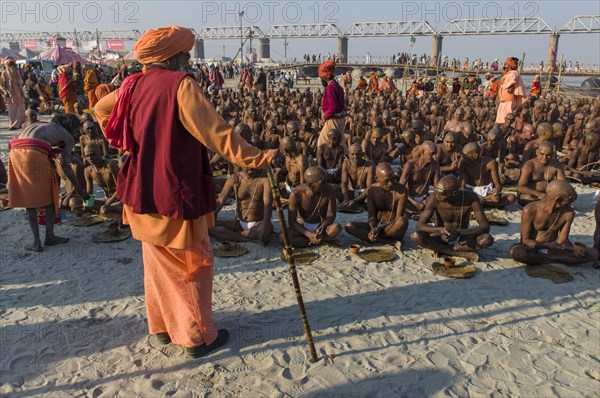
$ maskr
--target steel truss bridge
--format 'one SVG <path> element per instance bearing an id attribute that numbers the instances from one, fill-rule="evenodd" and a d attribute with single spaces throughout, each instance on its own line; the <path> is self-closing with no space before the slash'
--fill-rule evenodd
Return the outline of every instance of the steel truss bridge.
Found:
<path id="1" fill-rule="evenodd" d="M 203 40 L 219 40 L 257 38 L 261 41 L 261 51 L 268 56 L 269 39 L 339 38 L 338 53 L 342 61 L 347 60 L 348 38 L 420 36 L 433 36 L 432 57 L 439 59 L 441 52 L 441 38 L 449 36 L 489 35 L 512 35 L 551 34 L 548 60 L 554 64 L 559 35 L 567 34 L 600 33 L 600 15 L 579 15 L 572 18 L 559 28 L 554 29 L 540 17 L 480 19 L 459 19 L 450 21 L 443 29 L 437 31 L 426 21 L 407 21 L 361 22 L 353 23 L 345 32 L 332 23 L 273 25 L 265 33 L 257 26 L 232 26 L 204 27 L 198 32 L 194 31 L 197 41 L 197 47 L 201 45 L 203 54 Z M 89 31 L 75 32 L 0 32 L 0 42 L 38 41 L 46 41 L 57 36 L 72 40 L 90 41 L 95 40 L 137 40 L 141 34 L 139 30 L 98 30 L 94 32 Z"/>

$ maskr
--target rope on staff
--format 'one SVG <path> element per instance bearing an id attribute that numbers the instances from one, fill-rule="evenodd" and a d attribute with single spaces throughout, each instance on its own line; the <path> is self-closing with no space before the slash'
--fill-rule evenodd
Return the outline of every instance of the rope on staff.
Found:
<path id="1" fill-rule="evenodd" d="M 288 232 L 277 184 L 272 167 L 269 165 L 267 168 L 267 174 L 272 192 L 273 196 L 273 200 L 280 224 L 284 242 L 284 257 L 288 262 L 294 288 L 303 324 L 306 337 L 308 343 L 311 356 L 311 362 L 314 363 L 318 361 L 318 358 L 305 308 L 299 281 L 293 256 L 293 249 L 290 244 Z"/>

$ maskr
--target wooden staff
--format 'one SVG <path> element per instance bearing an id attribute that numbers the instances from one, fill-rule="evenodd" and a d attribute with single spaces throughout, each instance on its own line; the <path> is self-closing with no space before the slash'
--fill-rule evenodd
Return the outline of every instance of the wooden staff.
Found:
<path id="1" fill-rule="evenodd" d="M 293 249 L 289 242 L 289 237 L 286 223 L 282 207 L 277 184 L 272 167 L 269 165 L 267 168 L 267 174 L 270 184 L 273 196 L 273 200 L 280 224 L 284 242 L 284 257 L 288 262 L 294 288 L 303 324 L 306 337 L 308 343 L 311 356 L 311 362 L 314 363 L 318 361 L 318 358 L 313 339 L 305 308 L 299 281 L 293 256 Z"/>

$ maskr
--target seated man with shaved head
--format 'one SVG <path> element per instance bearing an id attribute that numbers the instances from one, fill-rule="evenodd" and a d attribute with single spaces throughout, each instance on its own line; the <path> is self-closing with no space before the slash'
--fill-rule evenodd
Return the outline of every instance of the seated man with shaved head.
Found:
<path id="1" fill-rule="evenodd" d="M 517 187 L 519 203 L 524 206 L 533 201 L 544 199 L 546 195 L 546 188 L 549 183 L 554 180 L 566 180 L 563 166 L 558 161 L 554 159 L 554 145 L 548 141 L 544 141 L 538 147 L 536 153 L 536 158 L 529 160 L 523 165 Z"/>
<path id="2" fill-rule="evenodd" d="M 342 231 L 341 225 L 334 222 L 336 217 L 336 192 L 332 185 L 326 182 L 326 173 L 322 168 L 311 166 L 306 169 L 304 176 L 306 183 L 295 187 L 290 195 L 288 209 L 288 216 L 290 244 L 294 247 L 305 247 L 333 241 Z M 281 234 L 279 240 L 283 242 Z"/>
<path id="3" fill-rule="evenodd" d="M 438 144 L 437 159 L 440 169 L 440 173 L 442 176 L 446 175 L 455 174 L 458 172 L 459 164 L 462 157 L 461 149 L 457 149 L 454 133 L 447 132 L 444 137 L 442 143 Z"/>
<path id="4" fill-rule="evenodd" d="M 281 139 L 280 150 L 282 154 L 284 154 L 286 160 L 285 165 L 287 173 L 287 177 L 285 183 L 285 189 L 289 195 L 294 187 L 304 183 L 304 172 L 308 166 L 308 160 L 306 156 L 300 152 L 294 138 L 286 136 Z M 288 197 L 286 193 L 285 197 Z"/>
<path id="5" fill-rule="evenodd" d="M 600 157 L 600 153 L 599 149 L 600 145 L 600 135 L 596 133 L 589 133 L 584 136 L 582 143 L 572 152 L 567 166 L 566 175 L 578 180 L 582 183 L 587 184 L 600 182 L 600 175 L 598 171 L 600 168 L 598 162 Z"/>
<path id="6" fill-rule="evenodd" d="M 117 181 L 119 170 L 118 161 L 111 159 L 107 159 L 103 157 L 103 149 L 95 142 L 90 142 L 83 148 L 84 160 L 88 165 L 84 171 L 86 183 L 86 190 L 90 195 L 94 194 L 94 183 L 103 189 L 107 201 L 97 201 L 101 205 L 100 212 L 101 215 L 108 218 L 118 220 L 122 217 L 123 206 L 117 197 Z"/>
<path id="7" fill-rule="evenodd" d="M 374 167 L 381 162 L 385 162 L 388 150 L 388 146 L 385 139 L 386 134 L 384 129 L 376 126 L 365 138 L 362 143 L 362 148 L 365 158 L 373 163 Z"/>
<path id="8" fill-rule="evenodd" d="M 327 141 L 318 147 L 317 152 L 317 162 L 318 166 L 326 170 L 328 182 L 335 183 L 339 183 L 341 180 L 342 164 L 344 160 L 344 155 L 345 151 L 343 146 L 341 144 L 342 134 L 338 129 L 333 129 L 327 132 Z"/>
<path id="9" fill-rule="evenodd" d="M 483 205 L 488 207 L 501 208 L 516 201 L 516 196 L 512 194 L 502 194 L 502 185 L 500 179 L 496 160 L 490 157 L 481 155 L 481 146 L 477 143 L 473 142 L 466 145 L 463 149 L 464 158 L 460 165 L 459 172 L 462 188 L 468 188 L 478 195 Z"/>
<path id="10" fill-rule="evenodd" d="M 499 127 L 495 126 L 487 134 L 485 142 L 481 144 L 481 155 L 488 157 L 497 161 L 498 165 L 498 170 L 501 180 L 505 170 L 505 161 L 507 144 L 506 141 L 502 135 Z"/>
<path id="11" fill-rule="evenodd" d="M 537 127 L 536 132 L 538 138 L 527 143 L 523 149 L 522 162 L 522 166 L 529 160 L 534 158 L 536 153 L 537 149 L 542 142 L 546 141 L 554 143 L 554 131 L 552 125 L 549 123 L 542 123 Z"/>
<path id="12" fill-rule="evenodd" d="M 516 261 L 532 265 L 547 264 L 553 262 L 568 264 L 580 264 L 597 260 L 599 255 L 598 250 L 594 248 L 576 248 L 569 240 L 569 233 L 575 214 L 571 205 L 577 198 L 576 192 L 568 182 L 561 180 L 556 180 L 549 183 L 546 190 L 546 195 L 542 200 L 528 204 L 523 210 L 521 220 L 521 235 L 520 242 L 512 246 L 510 250 L 511 257 Z"/>
<path id="13" fill-rule="evenodd" d="M 424 202 L 429 194 L 429 188 L 431 184 L 436 185 L 439 178 L 439 166 L 437 162 L 434 158 L 437 151 L 436 145 L 430 141 L 425 141 L 420 147 L 420 155 L 406 163 L 403 169 L 400 179 L 400 183 L 406 187 L 408 191 L 408 201 L 407 208 L 413 211 L 421 211 L 425 206 Z"/>
<path id="14" fill-rule="evenodd" d="M 489 233 L 490 227 L 482 209 L 478 196 L 473 192 L 461 190 L 459 180 L 454 176 L 445 176 L 435 185 L 434 193 L 427 201 L 424 209 L 420 216 L 416 229 L 411 235 L 411 239 L 420 246 L 443 254 L 467 258 L 472 261 L 478 261 L 478 256 L 474 251 L 491 246 L 494 240 Z M 469 224 L 472 214 L 478 225 L 470 228 Z M 430 227 L 429 223 L 435 212 L 436 216 L 435 225 Z"/>
<path id="15" fill-rule="evenodd" d="M 348 159 L 345 159 L 342 166 L 341 185 L 341 191 L 343 199 L 342 205 L 353 206 L 354 202 L 355 196 L 359 196 L 369 187 L 374 183 L 374 168 L 371 162 L 364 159 L 362 148 L 359 144 L 352 144 L 349 148 L 349 154 Z"/>
<path id="16" fill-rule="evenodd" d="M 209 234 L 220 241 L 237 241 L 241 242 L 254 241 L 259 241 L 264 244 L 268 243 L 270 236 L 273 231 L 273 226 L 271 222 L 272 204 L 272 195 L 270 184 L 263 170 L 248 168 L 237 172 L 228 178 L 217 200 L 215 214 L 216 218 L 232 191 L 235 195 L 236 203 L 235 219 L 221 220 L 217 219 L 214 227 L 209 228 Z"/>
<path id="17" fill-rule="evenodd" d="M 518 168 L 522 165 L 521 158 L 525 147 L 528 143 L 534 139 L 535 135 L 534 129 L 531 124 L 525 124 L 521 133 L 517 133 L 510 136 L 508 138 L 509 153 L 507 157 L 509 167 L 513 167 Z"/>
<path id="18" fill-rule="evenodd" d="M 400 245 L 408 226 L 408 219 L 404 216 L 404 212 L 407 199 L 407 193 L 406 188 L 397 182 L 392 167 L 387 163 L 380 163 L 376 169 L 376 176 L 377 182 L 369 188 L 367 192 L 368 208 L 368 222 L 348 222 L 345 226 L 346 231 L 350 234 L 366 242 L 370 243 L 375 242 L 396 244 Z"/>

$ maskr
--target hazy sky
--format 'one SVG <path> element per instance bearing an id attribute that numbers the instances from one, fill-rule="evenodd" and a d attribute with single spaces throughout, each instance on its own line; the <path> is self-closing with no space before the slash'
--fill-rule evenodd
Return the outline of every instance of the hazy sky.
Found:
<path id="1" fill-rule="evenodd" d="M 135 29 L 140 30 L 172 24 L 187 26 L 199 31 L 206 26 L 239 26 L 238 10 L 245 10 L 244 25 L 256 25 L 266 32 L 270 25 L 300 23 L 333 23 L 344 31 L 354 22 L 365 22 L 409 20 L 426 20 L 440 32 L 452 18 L 488 18 L 536 16 L 543 18 L 552 28 L 559 28 L 574 15 L 600 15 L 600 0 L 580 1 L 437 1 L 255 1 L 228 2 L 218 1 L 78 1 L 66 0 L 33 2 L 1 1 L 0 32 L 32 31 L 90 31 L 106 29 Z M 526 64 L 546 59 L 549 40 L 548 35 L 455 36 L 444 38 L 442 52 L 450 57 L 481 58 L 486 61 L 511 55 L 519 57 L 526 52 Z M 559 41 L 559 58 L 562 53 L 567 60 L 578 60 L 585 64 L 600 64 L 600 34 L 562 34 Z M 373 56 L 388 56 L 392 53 L 409 50 L 409 37 L 390 38 L 349 39 L 349 54 L 352 60 L 369 52 Z M 290 39 L 287 56 L 301 58 L 304 53 L 337 52 L 337 39 Z M 207 57 L 221 56 L 225 45 L 225 56 L 234 56 L 239 47 L 239 40 L 205 41 L 205 52 Z M 419 36 L 411 52 L 431 54 L 432 38 Z M 271 57 L 276 60 L 283 58 L 284 50 L 283 40 L 271 40 Z M 126 43 L 126 48 L 131 48 L 134 43 Z"/>

